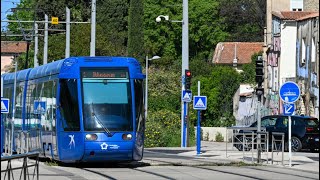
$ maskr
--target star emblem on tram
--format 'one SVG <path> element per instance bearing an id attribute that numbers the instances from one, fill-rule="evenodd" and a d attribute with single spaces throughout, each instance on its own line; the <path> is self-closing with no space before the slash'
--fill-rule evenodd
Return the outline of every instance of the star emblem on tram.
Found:
<path id="1" fill-rule="evenodd" d="M 108 146 L 108 144 L 106 144 L 105 142 L 100 145 L 102 150 L 107 150 Z"/>

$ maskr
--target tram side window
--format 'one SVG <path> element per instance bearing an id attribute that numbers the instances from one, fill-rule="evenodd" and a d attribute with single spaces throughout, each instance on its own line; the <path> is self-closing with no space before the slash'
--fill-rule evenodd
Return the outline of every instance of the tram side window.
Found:
<path id="1" fill-rule="evenodd" d="M 11 129 L 10 123 L 12 116 L 12 103 L 9 103 L 9 112 L 8 114 L 1 114 L 1 116 L 4 115 L 5 119 L 4 122 L 5 128 L 9 128 Z M 12 87 L 6 88 L 4 90 L 4 97 L 9 99 L 10 102 L 12 102 L 13 86 Z"/>
<path id="2" fill-rule="evenodd" d="M 22 84 L 17 84 L 19 85 L 16 90 L 15 105 L 15 122 L 14 126 L 15 130 L 18 130 L 22 128 L 22 118 L 23 102 L 23 97 L 24 83 L 20 83 Z"/>
<path id="3" fill-rule="evenodd" d="M 57 87 L 57 80 L 54 80 L 52 86 L 52 101 L 53 105 L 52 106 L 52 129 L 55 130 L 56 124 L 56 103 Z"/>
<path id="4" fill-rule="evenodd" d="M 135 101 L 136 119 L 136 128 L 138 132 L 139 132 L 143 131 L 144 127 L 144 117 L 145 119 L 144 110 L 144 95 L 143 84 L 143 80 L 135 80 L 134 84 L 135 92 Z"/>
<path id="5" fill-rule="evenodd" d="M 80 121 L 78 105 L 77 79 L 61 79 L 60 82 L 60 98 L 59 100 L 60 106 L 59 108 L 61 113 L 62 119 L 61 118 L 62 124 L 62 125 L 65 131 L 79 131 L 80 129 Z"/>
<path id="6" fill-rule="evenodd" d="M 44 82 L 44 85 L 42 89 L 42 95 L 41 100 L 46 102 L 46 108 L 45 115 L 44 113 L 41 117 L 41 123 L 43 130 L 47 131 L 51 131 L 52 129 L 52 116 L 53 100 L 52 95 L 53 81 L 47 81 L 49 82 Z"/>
<path id="7" fill-rule="evenodd" d="M 36 96 L 36 84 L 35 86 L 34 81 L 29 81 L 28 84 L 27 92 L 26 97 L 26 123 L 27 129 L 36 128 L 36 118 L 34 113 L 33 104 L 34 101 Z"/>

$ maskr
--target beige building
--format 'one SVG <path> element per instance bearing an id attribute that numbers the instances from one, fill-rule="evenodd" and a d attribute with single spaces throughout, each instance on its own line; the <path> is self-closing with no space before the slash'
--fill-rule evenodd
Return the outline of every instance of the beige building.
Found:
<path id="1" fill-rule="evenodd" d="M 316 46 L 312 47 L 312 38 L 311 36 L 318 28 L 302 25 L 300 24 L 310 24 L 307 19 L 311 19 L 319 13 L 319 4 L 318 0 L 267 0 L 265 37 L 264 40 L 264 52 L 263 56 L 265 67 L 264 83 L 263 85 L 264 89 L 263 110 L 268 112 L 270 114 L 277 114 L 282 113 L 282 103 L 279 98 L 278 91 L 282 83 L 290 80 L 300 84 L 311 84 L 304 79 L 306 78 L 298 78 L 302 71 L 307 74 L 309 79 L 316 79 L 315 74 L 319 74 L 319 69 L 314 68 L 316 72 L 314 74 L 310 71 L 318 61 L 318 55 L 313 55 L 311 51 L 315 52 L 319 48 Z M 316 116 L 320 116 L 312 112 L 318 110 L 315 101 L 319 95 L 317 86 L 311 88 L 312 84 L 308 90 L 311 93 L 303 95 L 303 103 L 299 103 L 297 109 L 299 114 L 304 114 Z M 309 63 L 310 68 L 307 70 L 300 69 L 298 59 L 301 58 L 301 52 L 303 52 L 304 56 L 310 56 L 310 60 L 313 58 L 314 63 Z M 302 27 L 309 30 L 304 30 L 305 37 L 308 38 L 309 47 L 305 46 L 303 51 L 302 48 L 302 41 L 300 36 Z M 318 46 L 319 40 L 318 36 L 313 36 L 315 42 Z M 316 22 L 319 23 L 316 17 Z"/>
<path id="2" fill-rule="evenodd" d="M 27 43 L 26 42 L 18 41 L 1 41 L 1 74 L 2 74 L 9 71 L 12 67 L 12 62 L 14 58 L 14 57 L 18 56 L 22 53 L 26 52 L 27 47 Z"/>

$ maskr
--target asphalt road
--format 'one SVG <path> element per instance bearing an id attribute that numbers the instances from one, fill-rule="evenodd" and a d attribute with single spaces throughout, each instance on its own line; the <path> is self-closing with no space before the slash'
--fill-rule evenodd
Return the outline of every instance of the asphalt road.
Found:
<path id="1" fill-rule="evenodd" d="M 168 150 L 162 149 L 146 149 L 144 156 L 144 160 L 140 162 L 130 163 L 88 163 L 74 164 L 52 163 L 47 163 L 48 159 L 42 159 L 40 163 L 39 172 L 39 180 L 67 180 L 102 180 L 109 179 L 113 180 L 118 179 L 137 179 L 141 180 L 158 179 L 202 179 L 245 180 L 249 179 L 270 180 L 283 179 L 298 180 L 311 179 L 315 180 L 319 179 L 319 172 L 314 171 L 302 170 L 279 166 L 248 164 L 241 162 L 229 161 L 229 163 L 225 160 L 217 161 L 218 156 L 203 157 L 189 156 L 181 156 L 181 154 L 190 153 L 190 149 L 177 149 Z M 19 179 L 21 170 L 15 170 L 14 175 L 15 179 Z M 20 161 L 11 162 L 14 168 L 15 167 L 23 162 Z M 32 178 L 33 168 L 29 168 L 30 179 L 36 179 Z M 1 170 L 5 169 L 6 165 L 4 162 L 1 162 Z M 1 172 L 1 179 L 5 179 L 5 174 Z M 31 159 L 28 163 L 32 163 Z M 8 175 L 6 175 L 6 179 L 8 179 Z"/>

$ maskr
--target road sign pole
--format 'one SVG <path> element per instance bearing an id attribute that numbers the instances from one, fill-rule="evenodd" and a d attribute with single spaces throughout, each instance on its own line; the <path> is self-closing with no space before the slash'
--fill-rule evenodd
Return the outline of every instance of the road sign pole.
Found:
<path id="1" fill-rule="evenodd" d="M 289 161 L 289 165 L 291 168 L 291 161 L 292 157 L 291 148 L 292 150 L 291 143 L 291 116 L 294 112 L 294 105 L 293 103 L 298 100 L 301 94 L 301 92 L 299 87 L 295 82 L 287 81 L 289 82 L 285 82 L 280 88 L 279 93 L 281 100 L 285 103 L 289 103 L 284 106 L 284 114 L 287 114 L 288 116 L 289 125 L 288 126 L 288 139 Z"/>
<path id="2" fill-rule="evenodd" d="M 198 113 L 197 129 L 197 155 L 200 155 L 201 147 L 201 134 L 200 119 L 200 110 L 199 109 L 197 113 Z"/>
<path id="3" fill-rule="evenodd" d="M 200 124 L 201 118 L 200 120 L 201 116 L 200 115 L 201 111 L 199 109 L 198 111 L 198 115 L 197 130 L 197 155 L 199 155 L 201 151 L 201 128 Z M 200 81 L 198 81 L 198 96 L 200 96 Z"/>
<path id="4" fill-rule="evenodd" d="M 182 102 L 184 103 L 184 111 L 183 122 L 182 127 L 183 125 L 182 130 L 182 138 L 183 136 L 182 141 L 182 147 L 184 147 L 185 149 L 186 145 L 186 114 L 187 116 L 186 107 L 186 102 Z"/>
<path id="5" fill-rule="evenodd" d="M 291 146 L 291 116 L 288 116 L 289 125 L 288 126 L 288 139 L 289 143 L 288 141 L 289 151 L 289 167 L 291 167 L 292 152 L 291 151 L 292 147 Z"/>
<path id="6" fill-rule="evenodd" d="M 1 78 L 1 97 L 3 97 L 3 80 L 4 80 L 2 76 Z"/>
<path id="7" fill-rule="evenodd" d="M 262 162 L 261 161 L 261 134 L 260 136 L 261 128 L 261 110 L 260 112 L 261 108 L 261 100 L 259 101 L 258 99 L 258 108 L 257 113 L 258 111 L 257 117 L 258 115 L 257 119 L 258 118 L 257 120 L 258 124 L 258 133 L 257 137 L 258 135 L 257 142 L 258 153 L 257 156 L 258 156 L 257 159 L 258 163 Z"/>

